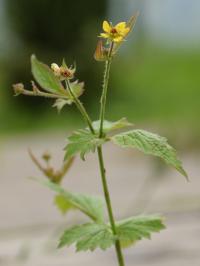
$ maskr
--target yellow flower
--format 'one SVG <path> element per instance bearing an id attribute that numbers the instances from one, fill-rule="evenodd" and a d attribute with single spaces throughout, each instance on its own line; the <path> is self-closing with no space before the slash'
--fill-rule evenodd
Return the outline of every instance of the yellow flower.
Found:
<path id="1" fill-rule="evenodd" d="M 105 33 L 101 33 L 100 36 L 101 37 L 108 39 L 109 39 L 114 42 L 118 43 L 123 41 L 129 32 L 130 31 L 130 27 L 128 27 L 126 22 L 121 22 L 117 24 L 113 27 L 109 22 L 105 21 L 103 23 L 103 29 Z"/>

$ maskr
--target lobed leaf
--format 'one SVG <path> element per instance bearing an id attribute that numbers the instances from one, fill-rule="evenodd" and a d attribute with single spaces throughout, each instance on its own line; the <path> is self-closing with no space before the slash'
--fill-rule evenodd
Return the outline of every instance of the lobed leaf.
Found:
<path id="1" fill-rule="evenodd" d="M 113 142 L 121 147 L 128 148 L 135 148 L 145 153 L 145 154 L 149 154 L 160 157 L 161 158 L 168 164 L 174 167 L 175 168 L 183 175 L 187 178 L 187 174 L 183 168 L 182 165 L 181 161 L 177 158 L 176 150 L 168 144 L 167 139 L 156 134 L 148 132 L 149 131 L 142 130 L 136 129 L 138 130 L 134 130 L 115 135 L 116 136 L 110 137 Z"/>
<path id="2" fill-rule="evenodd" d="M 32 55 L 31 58 L 32 73 L 35 79 L 40 86 L 45 90 L 49 92 L 59 94 L 59 93 L 66 94 L 66 92 L 63 87 L 59 79 L 55 76 L 53 72 L 49 67 L 38 60 L 37 59 L 35 55 Z"/>
<path id="3" fill-rule="evenodd" d="M 80 130 L 75 132 L 69 137 L 68 138 L 69 142 L 65 148 L 66 152 L 65 157 L 65 159 L 68 159 L 74 156 L 79 153 L 80 153 L 81 158 L 84 160 L 85 158 L 85 154 L 91 152 L 95 152 L 96 148 L 100 145 L 104 143 L 105 141 L 104 139 L 100 139 L 89 131 L 89 130 L 85 129 L 87 130 Z"/>
<path id="4" fill-rule="evenodd" d="M 129 246 L 134 244 L 135 242 L 144 238 L 150 239 L 151 235 L 151 233 L 155 232 L 159 232 L 163 229 L 165 229 L 165 225 L 163 223 L 163 218 L 157 215 L 151 216 L 153 215 L 149 216 L 138 216 L 127 219 L 117 222 L 117 233 L 121 243 L 123 247 L 129 247 Z"/>
<path id="5" fill-rule="evenodd" d="M 86 223 L 86 224 L 75 226 L 71 228 L 66 230 L 62 236 L 59 243 L 59 247 L 69 246 L 75 243 L 77 251 L 86 251 L 88 250 L 93 251 L 97 248 L 99 247 L 103 250 L 105 250 L 114 244 L 116 239 L 113 235 L 112 231 L 111 230 L 108 226 L 104 224 L 90 223 Z"/>
<path id="6" fill-rule="evenodd" d="M 95 221 L 102 222 L 104 219 L 104 200 L 100 197 L 91 196 L 83 194 L 73 193 L 69 192 L 65 190 L 59 185 L 48 180 L 41 180 L 35 179 L 37 180 L 44 185 L 48 187 L 52 190 L 57 193 L 57 198 L 55 203 L 62 212 L 66 212 L 71 209 L 77 209 L 79 210 Z M 58 197 L 59 194 L 59 199 Z"/>

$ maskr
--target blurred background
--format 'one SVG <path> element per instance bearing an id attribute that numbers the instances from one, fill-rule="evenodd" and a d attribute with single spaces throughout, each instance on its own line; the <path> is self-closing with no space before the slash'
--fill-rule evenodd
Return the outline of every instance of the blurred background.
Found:
<path id="1" fill-rule="evenodd" d="M 120 218 L 140 212 L 161 212 L 166 214 L 169 229 L 154 238 L 152 242 L 144 241 L 135 248 L 125 251 L 128 265 L 183 265 L 199 266 L 200 227 L 199 223 L 200 183 L 198 177 L 199 171 L 200 125 L 199 121 L 200 107 L 200 0 L 103 0 L 98 2 L 91 0 L 77 1 L 59 0 L 55 1 L 45 0 L 0 0 L 0 159 L 0 265 L 26 265 L 43 266 L 82 265 L 83 261 L 89 265 L 116 265 L 113 252 L 75 255 L 73 249 L 58 252 L 55 248 L 60 228 L 75 221 L 83 221 L 76 213 L 62 218 L 52 204 L 52 194 L 25 178 L 34 175 L 41 176 L 28 157 L 26 148 L 31 147 L 38 157 L 45 150 L 49 150 L 54 156 L 54 163 L 57 168 L 62 162 L 65 139 L 69 131 L 84 125 L 74 107 L 66 107 L 59 115 L 50 100 L 25 97 L 13 97 L 12 83 L 24 82 L 28 88 L 32 79 L 30 68 L 30 54 L 35 53 L 40 60 L 49 64 L 53 62 L 60 63 L 64 56 L 68 64 L 76 62 L 78 79 L 85 82 L 85 93 L 81 98 L 93 118 L 98 119 L 98 104 L 101 92 L 101 82 L 103 74 L 103 64 L 95 61 L 93 55 L 97 41 L 97 37 L 102 30 L 102 22 L 105 18 L 115 23 L 129 19 L 137 10 L 141 12 L 133 33 L 129 37 L 114 60 L 112 68 L 106 118 L 111 121 L 126 117 L 138 127 L 144 128 L 168 137 L 171 144 L 177 148 L 191 179 L 189 184 L 172 170 L 167 168 L 159 161 L 129 150 L 121 151 L 111 145 L 105 147 L 113 204 L 116 210 L 116 216 Z M 101 193 L 101 185 L 98 177 L 96 155 L 89 155 L 87 162 L 81 162 L 78 158 L 66 181 L 66 186 L 75 191 Z"/>

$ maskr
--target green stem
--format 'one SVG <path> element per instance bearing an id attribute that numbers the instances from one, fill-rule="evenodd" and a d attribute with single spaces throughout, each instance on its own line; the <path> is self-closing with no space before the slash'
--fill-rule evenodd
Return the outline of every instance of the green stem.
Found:
<path id="1" fill-rule="evenodd" d="M 106 172 L 104 164 L 103 156 L 102 152 L 102 148 L 101 146 L 97 148 L 98 154 L 99 163 L 101 175 L 103 187 L 104 193 L 104 195 L 106 202 L 109 218 L 112 230 L 114 235 L 117 236 L 117 232 L 116 228 L 115 221 L 112 209 L 111 201 L 109 193 L 108 186 L 106 178 Z M 125 266 L 124 260 L 121 247 L 120 241 L 117 239 L 115 243 L 115 248 L 118 260 L 119 266 Z"/>
<path id="2" fill-rule="evenodd" d="M 112 52 L 114 44 L 113 41 L 110 46 L 110 49 L 108 55 L 108 60 L 106 60 L 105 64 L 105 68 L 103 84 L 103 89 L 100 104 L 101 104 L 100 117 L 100 124 L 99 137 L 102 138 L 103 136 L 103 125 L 105 116 L 105 112 L 106 102 L 108 86 L 110 70 L 111 65 L 112 61 Z"/>
<path id="3" fill-rule="evenodd" d="M 76 96 L 73 91 L 70 84 L 69 80 L 66 80 L 66 85 L 68 89 L 68 90 L 72 97 L 77 107 L 81 113 L 83 117 L 88 125 L 90 130 L 94 135 L 95 133 L 95 131 L 92 125 L 92 122 L 88 114 L 83 105 L 80 101 Z"/>
<path id="4" fill-rule="evenodd" d="M 56 94 L 43 92 L 38 90 L 37 91 L 33 91 L 25 90 L 25 89 L 20 93 L 27 96 L 34 96 L 38 97 L 37 96 L 41 97 L 50 98 L 56 98 L 54 99 L 60 98 L 64 99 L 67 97 L 59 95 Z"/>
<path id="5" fill-rule="evenodd" d="M 100 145 L 97 149 L 98 155 L 99 164 L 104 195 L 107 207 L 108 214 L 113 234 L 117 237 L 117 233 L 115 221 L 112 208 L 111 201 L 106 178 L 106 174 L 103 157 L 102 148 Z M 104 78 L 102 95 L 101 100 L 100 120 L 100 124 L 99 137 L 101 138 L 104 136 L 103 127 L 104 118 L 105 114 L 106 101 L 108 84 L 109 79 L 109 75 L 112 58 L 112 52 L 114 43 L 111 43 L 111 44 L 108 56 L 108 60 L 106 61 Z M 96 134 L 94 129 L 90 118 L 87 112 L 82 104 L 73 92 L 71 88 L 70 83 L 67 79 L 66 84 L 69 91 L 77 107 L 81 113 L 84 119 L 87 123 L 92 134 Z M 121 247 L 120 241 L 117 239 L 115 243 L 115 248 L 117 256 L 119 266 L 125 266 L 124 260 Z"/>
<path id="6" fill-rule="evenodd" d="M 109 218 L 112 230 L 114 235 L 117 236 L 117 233 L 115 221 L 113 213 L 111 201 L 106 177 L 106 172 L 104 164 L 102 149 L 101 145 L 97 150 L 98 152 L 98 156 L 101 175 L 102 182 L 104 193 L 104 195 L 106 202 Z M 103 85 L 103 89 L 101 98 L 100 121 L 99 138 L 100 138 L 104 137 L 104 133 L 103 126 L 105 115 L 106 102 L 108 86 L 110 70 L 111 65 L 112 61 L 112 52 L 114 44 L 113 41 L 110 46 L 110 49 L 108 55 L 108 59 L 105 64 L 105 69 Z M 118 262 L 119 266 L 125 266 L 124 260 L 121 247 L 120 241 L 117 239 L 115 243 L 115 248 L 118 260 Z"/>

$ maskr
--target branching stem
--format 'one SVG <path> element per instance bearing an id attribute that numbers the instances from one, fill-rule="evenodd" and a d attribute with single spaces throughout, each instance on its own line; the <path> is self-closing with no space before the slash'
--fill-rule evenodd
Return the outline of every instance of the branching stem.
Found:
<path id="1" fill-rule="evenodd" d="M 66 80 L 66 84 L 67 88 L 73 99 L 77 107 L 81 113 L 84 119 L 88 125 L 90 130 L 94 135 L 95 131 L 92 125 L 92 122 L 88 114 L 83 105 L 80 101 L 76 96 L 73 91 L 70 84 L 69 80 Z"/>
<path id="2" fill-rule="evenodd" d="M 19 94 L 22 94 L 28 96 L 37 96 L 35 97 L 40 96 L 38 97 L 52 98 L 54 99 L 61 98 L 65 99 L 67 97 L 65 96 L 59 95 L 51 93 L 49 93 L 37 90 L 38 91 L 33 91 L 25 90 L 25 89 Z"/>
<path id="3" fill-rule="evenodd" d="M 102 149 L 102 145 L 97 148 L 98 155 L 99 165 L 101 176 L 102 183 L 108 214 L 111 227 L 114 235 L 117 236 L 117 233 L 115 221 L 113 213 L 111 201 L 107 182 L 103 156 Z M 100 121 L 99 138 L 105 137 L 104 136 L 103 124 L 104 122 L 105 112 L 107 93 L 109 78 L 110 68 L 112 60 L 112 52 L 114 44 L 113 41 L 110 46 L 110 49 L 108 54 L 108 58 L 105 63 L 105 71 L 104 75 L 103 88 L 100 104 L 101 104 L 100 113 Z M 71 94 L 77 107 L 81 113 L 84 119 L 87 123 L 91 132 L 95 135 L 95 131 L 94 129 L 90 118 L 82 103 L 79 100 L 73 92 L 71 88 L 69 80 L 66 80 L 66 85 L 70 94 Z M 115 243 L 115 248 L 117 256 L 119 266 L 125 266 L 124 260 L 121 247 L 120 241 L 117 239 Z"/>

